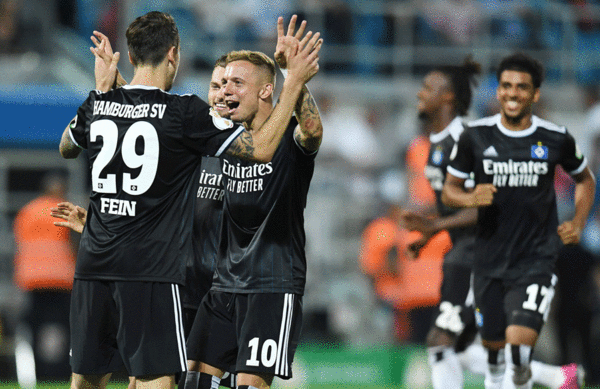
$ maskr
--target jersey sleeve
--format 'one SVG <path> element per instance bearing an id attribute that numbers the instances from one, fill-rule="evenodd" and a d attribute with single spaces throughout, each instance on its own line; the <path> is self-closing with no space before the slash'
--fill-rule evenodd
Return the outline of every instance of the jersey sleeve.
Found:
<path id="1" fill-rule="evenodd" d="M 567 131 L 565 134 L 565 140 L 563 144 L 560 164 L 566 172 L 567 172 L 571 175 L 576 175 L 580 173 L 584 170 L 587 165 L 587 160 L 581 152 L 573 136 Z"/>
<path id="2" fill-rule="evenodd" d="M 187 108 L 183 114 L 184 132 L 183 140 L 185 145 L 198 153 L 197 154 L 218 157 L 222 155 L 236 138 L 244 131 L 243 125 L 221 117 L 205 102 L 196 96 L 189 96 Z"/>
<path id="3" fill-rule="evenodd" d="M 452 175 L 465 180 L 470 178 L 470 174 L 474 169 L 474 156 L 473 145 L 470 134 L 472 130 L 467 129 L 467 130 L 463 132 L 458 141 L 454 146 L 451 152 L 449 166 L 448 164 L 447 171 Z"/>
<path id="4" fill-rule="evenodd" d="M 72 141 L 81 148 L 86 149 L 88 148 L 86 132 L 86 129 L 89 128 L 89 124 L 93 115 L 93 111 L 94 103 L 99 92 L 95 91 L 91 91 L 85 102 L 78 108 L 76 116 L 74 117 L 69 125 L 69 133 Z"/>

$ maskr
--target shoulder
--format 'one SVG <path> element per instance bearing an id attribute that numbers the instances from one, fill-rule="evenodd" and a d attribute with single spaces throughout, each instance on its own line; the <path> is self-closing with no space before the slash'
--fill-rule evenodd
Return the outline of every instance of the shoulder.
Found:
<path id="1" fill-rule="evenodd" d="M 471 129 L 476 128 L 495 127 L 498 122 L 500 118 L 500 114 L 496 114 L 496 115 L 486 117 L 468 122 L 467 124 L 467 128 Z"/>
<path id="2" fill-rule="evenodd" d="M 537 128 L 538 128 L 552 132 L 564 134 L 568 133 L 567 132 L 567 130 L 565 126 L 559 125 L 544 119 L 542 119 L 534 115 L 532 119 Z"/>

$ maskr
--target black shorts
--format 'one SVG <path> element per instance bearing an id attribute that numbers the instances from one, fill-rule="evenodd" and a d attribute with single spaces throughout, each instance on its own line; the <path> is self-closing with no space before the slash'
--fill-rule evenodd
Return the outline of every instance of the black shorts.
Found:
<path id="1" fill-rule="evenodd" d="M 500 341 L 505 340 L 505 331 L 508 325 L 518 325 L 531 328 L 539 333 L 548 316 L 552 300 L 554 296 L 557 277 L 553 274 L 527 274 L 516 280 L 507 280 L 478 276 L 474 276 L 474 287 L 476 307 L 475 317 L 483 339 L 490 341 Z"/>
<path id="2" fill-rule="evenodd" d="M 300 335 L 302 319 L 302 296 L 288 293 L 282 294 L 261 293 L 249 294 L 235 294 L 211 290 L 201 303 L 187 343 L 190 359 L 203 362 L 214 367 L 227 371 L 234 366 L 236 374 L 241 372 L 269 374 L 288 380 L 292 375 L 291 366 Z"/>
<path id="3" fill-rule="evenodd" d="M 81 280 L 76 279 L 73 286 L 70 317 L 71 333 L 71 364 L 73 372 L 82 375 L 97 375 L 120 371 L 124 365 L 130 376 L 164 375 L 172 375 L 186 370 L 185 344 L 179 296 L 179 288 L 176 284 L 153 282 Z"/>
<path id="4" fill-rule="evenodd" d="M 443 280 L 441 288 L 441 298 L 433 324 L 435 327 L 453 334 L 457 336 L 474 321 L 473 297 L 469 293 L 471 289 L 471 267 L 458 264 L 455 262 L 448 263 L 444 261 L 443 268 Z"/>

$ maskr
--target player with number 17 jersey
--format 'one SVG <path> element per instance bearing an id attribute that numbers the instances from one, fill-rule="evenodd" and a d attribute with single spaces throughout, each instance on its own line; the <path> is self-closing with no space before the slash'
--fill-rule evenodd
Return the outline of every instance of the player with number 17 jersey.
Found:
<path id="1" fill-rule="evenodd" d="M 93 91 L 79 109 L 70 126 L 70 138 L 80 147 L 87 150 L 91 168 L 92 190 L 87 220 L 80 242 L 75 278 L 89 280 L 151 281 L 184 284 L 186 258 L 192 255 L 191 234 L 197 177 L 195 175 L 202 155 L 220 156 L 244 129 L 240 126 L 213 113 L 208 104 L 196 96 L 170 94 L 153 86 L 127 86 L 104 93 Z"/>
<path id="2" fill-rule="evenodd" d="M 496 278 L 515 279 L 526 274 L 552 273 L 561 241 L 557 233 L 558 221 L 554 181 L 555 166 L 560 165 L 571 175 L 576 175 L 585 169 L 588 163 L 579 150 L 573 137 L 566 129 L 534 115 L 530 127 L 521 131 L 510 131 L 501 124 L 501 116 L 499 114 L 469 123 L 469 128 L 461 135 L 447 172 L 459 178 L 469 178 L 469 172 L 474 172 L 476 184 L 491 183 L 498 189 L 490 206 L 479 208 L 478 223 L 475 246 L 475 273 Z"/>

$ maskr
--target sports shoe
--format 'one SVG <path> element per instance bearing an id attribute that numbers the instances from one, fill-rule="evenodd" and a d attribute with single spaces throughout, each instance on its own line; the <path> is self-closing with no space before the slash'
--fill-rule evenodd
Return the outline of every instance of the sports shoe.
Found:
<path id="1" fill-rule="evenodd" d="M 561 366 L 561 371 L 564 377 L 563 384 L 558 389 L 579 389 L 583 388 L 584 384 L 585 372 L 582 366 L 574 363 L 569 364 Z"/>

